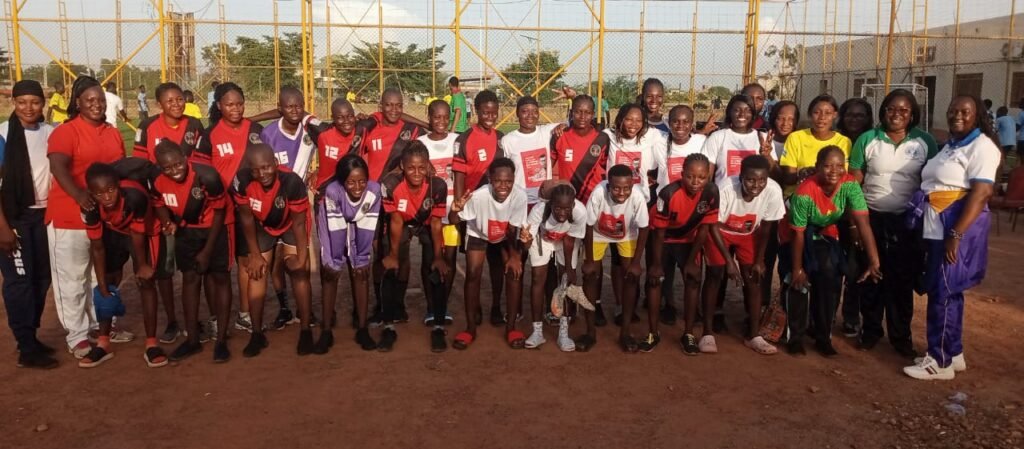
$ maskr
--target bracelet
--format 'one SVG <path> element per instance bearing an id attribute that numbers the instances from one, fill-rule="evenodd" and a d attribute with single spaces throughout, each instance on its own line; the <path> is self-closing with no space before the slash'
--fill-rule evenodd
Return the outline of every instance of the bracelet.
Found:
<path id="1" fill-rule="evenodd" d="M 959 241 L 963 239 L 964 235 L 963 233 L 959 232 L 954 228 L 950 228 L 949 233 L 949 237 Z"/>

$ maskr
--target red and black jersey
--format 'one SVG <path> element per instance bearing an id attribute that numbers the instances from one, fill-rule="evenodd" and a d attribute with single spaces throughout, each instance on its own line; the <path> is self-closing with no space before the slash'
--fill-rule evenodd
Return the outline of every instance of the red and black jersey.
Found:
<path id="1" fill-rule="evenodd" d="M 204 132 L 202 123 L 198 119 L 188 116 L 183 116 L 176 127 L 168 126 L 165 122 L 162 114 L 157 114 L 142 121 L 136 133 L 136 139 L 133 152 L 133 156 L 147 159 L 155 163 L 155 147 L 164 139 L 168 139 L 180 145 L 186 156 L 190 157 L 201 141 Z"/>
<path id="2" fill-rule="evenodd" d="M 249 170 L 240 170 L 232 186 L 232 194 L 237 204 L 242 205 L 248 205 L 254 217 L 271 236 L 279 236 L 291 228 L 293 214 L 304 214 L 309 215 L 309 203 L 306 186 L 300 177 L 283 166 L 279 166 L 277 178 L 271 187 L 265 188 L 256 180 L 252 176 Z"/>
<path id="3" fill-rule="evenodd" d="M 696 235 L 696 230 L 699 224 L 709 224 L 718 222 L 719 192 L 717 185 L 709 182 L 702 191 L 692 196 L 688 194 L 684 186 L 678 182 L 673 182 L 660 191 L 656 203 L 651 210 L 651 227 L 655 229 L 665 229 L 665 243 L 683 243 L 692 241 Z"/>
<path id="4" fill-rule="evenodd" d="M 411 191 L 402 174 L 398 172 L 386 174 L 381 183 L 384 210 L 388 213 L 400 213 L 406 224 L 413 226 L 421 226 L 429 224 L 430 218 L 443 218 L 446 213 L 447 183 L 442 179 L 434 176 L 428 177 L 424 185 L 416 192 Z"/>
<path id="5" fill-rule="evenodd" d="M 88 237 L 92 240 L 99 240 L 103 237 L 104 228 L 124 234 L 135 232 L 151 236 L 156 235 L 160 232 L 160 225 L 153 212 L 153 208 L 147 190 L 142 185 L 135 181 L 124 179 L 120 181 L 120 200 L 112 210 L 107 210 L 98 204 L 91 210 L 82 210 L 81 215 L 86 228 Z"/>
<path id="6" fill-rule="evenodd" d="M 602 182 L 605 176 L 608 154 L 609 138 L 606 134 L 595 129 L 583 136 L 570 129 L 563 133 L 561 137 L 553 138 L 551 156 L 554 166 L 554 171 L 559 179 L 568 180 L 576 190 L 578 200 L 586 204 L 595 187 Z"/>
<path id="7" fill-rule="evenodd" d="M 210 228 L 213 223 L 213 217 L 216 210 L 225 209 L 225 189 L 216 170 L 210 166 L 195 162 L 188 162 L 188 172 L 184 180 L 179 183 L 161 173 L 154 181 L 154 189 L 156 194 L 155 207 L 165 207 L 171 212 L 172 220 L 181 227 L 196 228 Z"/>
<path id="8" fill-rule="evenodd" d="M 383 176 L 399 166 L 402 152 L 407 145 L 423 133 L 422 127 L 400 120 L 394 125 L 386 126 L 382 112 L 376 112 L 367 119 L 359 121 L 356 125 L 355 136 L 351 143 L 350 152 L 360 156 L 367 162 L 370 171 L 369 175 L 371 180 L 380 181 Z"/>
<path id="9" fill-rule="evenodd" d="M 200 142 L 191 159 L 210 164 L 219 173 L 223 186 L 229 186 L 243 164 L 246 151 L 252 146 L 261 143 L 260 134 L 264 128 L 259 124 L 244 118 L 239 128 L 232 128 L 223 119 L 207 130 L 205 136 Z"/>
<path id="10" fill-rule="evenodd" d="M 497 158 L 504 157 L 505 153 L 500 143 L 503 136 L 501 132 L 493 129 L 489 131 L 482 129 L 478 125 L 474 125 L 459 135 L 455 142 L 455 154 L 452 165 L 452 171 L 464 173 L 464 191 L 473 191 L 489 182 L 487 172 L 490 165 Z"/>
<path id="11" fill-rule="evenodd" d="M 325 184 L 330 181 L 335 172 L 336 166 L 341 157 L 345 156 L 350 150 L 357 134 L 354 132 L 348 136 L 343 135 L 336 127 L 332 126 L 319 134 L 317 141 L 317 147 L 319 166 L 317 173 L 316 184 L 318 190 L 322 189 Z"/>

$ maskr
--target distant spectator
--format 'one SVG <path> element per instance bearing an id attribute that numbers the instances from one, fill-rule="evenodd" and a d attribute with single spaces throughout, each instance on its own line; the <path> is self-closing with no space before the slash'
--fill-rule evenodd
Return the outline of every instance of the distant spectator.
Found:
<path id="1" fill-rule="evenodd" d="M 146 89 L 145 85 L 140 85 L 138 88 L 137 100 L 139 113 L 139 120 L 141 121 L 149 117 L 149 111 L 148 104 L 146 96 Z"/>
<path id="2" fill-rule="evenodd" d="M 129 120 L 126 114 L 122 99 L 116 94 L 116 84 L 113 82 L 108 82 L 105 86 L 106 110 L 105 117 L 105 121 L 113 127 L 117 128 L 117 117 L 119 116 L 127 123 Z"/>
<path id="3" fill-rule="evenodd" d="M 215 92 L 220 83 L 216 80 L 211 81 L 211 87 L 207 95 L 208 116 L 212 115 L 212 110 L 216 107 Z"/>
<path id="4" fill-rule="evenodd" d="M 201 119 L 202 115 L 201 110 L 197 104 L 195 104 L 195 100 L 194 93 L 190 90 L 186 90 L 182 93 L 185 101 L 185 105 L 183 114 L 197 119 Z"/>
<path id="5" fill-rule="evenodd" d="M 56 125 L 62 123 L 68 119 L 67 109 L 68 105 L 67 99 L 65 98 L 66 90 L 64 83 L 59 81 L 53 85 L 54 91 L 48 103 L 49 108 L 48 113 L 48 121 Z"/>

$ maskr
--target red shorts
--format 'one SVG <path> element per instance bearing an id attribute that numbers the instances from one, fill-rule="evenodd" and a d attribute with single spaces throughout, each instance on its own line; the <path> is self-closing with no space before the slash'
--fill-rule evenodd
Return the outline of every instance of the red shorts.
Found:
<path id="1" fill-rule="evenodd" d="M 721 234 L 727 250 L 734 253 L 740 265 L 752 265 L 755 259 L 754 238 L 754 234 L 739 235 L 722 232 Z M 709 236 L 703 247 L 708 266 L 725 266 L 726 260 Z"/>

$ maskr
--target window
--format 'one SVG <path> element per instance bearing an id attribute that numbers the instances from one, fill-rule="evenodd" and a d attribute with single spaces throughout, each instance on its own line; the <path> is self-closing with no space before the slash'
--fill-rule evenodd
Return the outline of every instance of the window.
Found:
<path id="1" fill-rule="evenodd" d="M 983 79 L 983 73 L 972 73 L 970 74 L 958 74 L 955 79 L 953 89 L 955 95 L 970 95 L 981 98 Z"/>
<path id="2" fill-rule="evenodd" d="M 850 98 L 858 97 L 862 97 L 862 86 L 865 84 L 878 84 L 878 80 L 875 78 L 866 78 L 868 79 L 860 78 L 856 78 L 853 82 L 853 90 L 850 94 Z"/>
<path id="3" fill-rule="evenodd" d="M 921 64 L 926 63 L 934 62 L 936 53 L 936 46 L 933 45 L 929 46 L 920 46 L 916 47 L 915 56 L 915 63 Z"/>
<path id="4" fill-rule="evenodd" d="M 1024 72 L 1015 72 L 1012 74 L 1011 87 L 1011 93 L 1008 102 L 1012 105 L 1018 105 L 1021 100 L 1024 100 Z"/>

